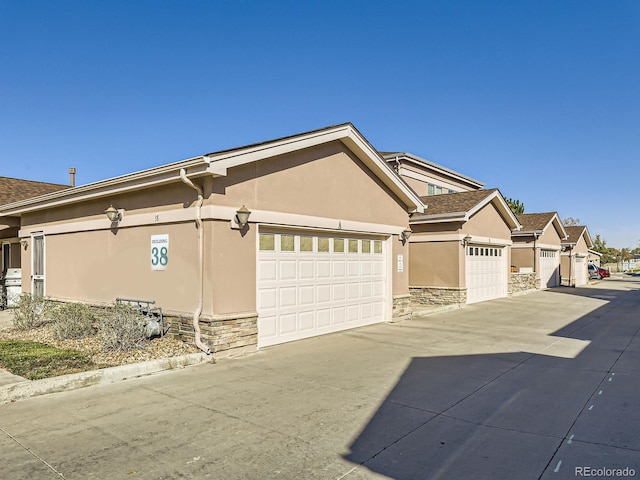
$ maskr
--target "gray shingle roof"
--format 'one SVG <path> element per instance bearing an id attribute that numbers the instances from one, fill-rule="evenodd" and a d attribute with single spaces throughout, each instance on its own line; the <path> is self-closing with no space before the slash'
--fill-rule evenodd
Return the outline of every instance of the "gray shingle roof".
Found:
<path id="1" fill-rule="evenodd" d="M 68 185 L 64 185 L 26 180 L 4 177 L 0 177 L 0 205 L 8 204 L 22 200 L 70 188 L 72 188 Z"/>

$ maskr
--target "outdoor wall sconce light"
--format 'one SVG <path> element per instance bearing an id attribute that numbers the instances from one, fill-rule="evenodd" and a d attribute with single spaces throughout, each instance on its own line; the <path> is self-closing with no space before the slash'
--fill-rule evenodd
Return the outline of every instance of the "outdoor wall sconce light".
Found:
<path id="1" fill-rule="evenodd" d="M 247 225 L 249 217 L 250 216 L 252 212 L 251 211 L 247 209 L 245 205 L 243 205 L 240 209 L 236 211 L 236 223 L 241 227 L 239 228 L 243 228 Z"/>
<path id="2" fill-rule="evenodd" d="M 473 238 L 469 235 L 466 235 L 463 239 L 463 244 L 465 247 L 469 245 L 472 239 Z"/>
<path id="3" fill-rule="evenodd" d="M 108 219 L 112 222 L 121 221 L 122 217 L 121 213 L 112 205 L 111 204 L 109 208 L 105 210 L 105 214 L 106 214 Z"/>
<path id="4" fill-rule="evenodd" d="M 24 239 L 26 240 L 21 240 L 20 243 L 24 250 L 26 250 L 28 246 L 28 240 Z"/>
<path id="5" fill-rule="evenodd" d="M 406 228 L 408 229 L 403 230 L 401 234 L 401 239 L 403 243 L 407 242 L 413 232 L 412 231 L 410 228 Z"/>

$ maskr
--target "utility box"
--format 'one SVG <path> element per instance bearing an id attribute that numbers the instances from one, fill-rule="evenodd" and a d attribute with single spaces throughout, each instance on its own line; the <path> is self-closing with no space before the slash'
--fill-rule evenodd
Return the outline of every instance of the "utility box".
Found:
<path id="1" fill-rule="evenodd" d="M 21 268 L 8 268 L 3 278 L 3 292 L 6 299 L 6 305 L 8 308 L 18 306 L 19 298 L 22 292 L 22 283 Z"/>

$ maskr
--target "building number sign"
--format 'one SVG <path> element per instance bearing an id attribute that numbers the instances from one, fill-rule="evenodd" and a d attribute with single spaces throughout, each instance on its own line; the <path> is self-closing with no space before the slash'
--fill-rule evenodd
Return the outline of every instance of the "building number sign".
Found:
<path id="1" fill-rule="evenodd" d="M 151 235 L 151 266 L 152 270 L 165 270 L 169 261 L 169 234 L 163 234 L 161 235 Z"/>

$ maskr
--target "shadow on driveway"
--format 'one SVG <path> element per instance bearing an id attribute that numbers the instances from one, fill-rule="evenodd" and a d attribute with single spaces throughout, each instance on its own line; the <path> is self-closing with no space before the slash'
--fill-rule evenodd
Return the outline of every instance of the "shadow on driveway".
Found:
<path id="1" fill-rule="evenodd" d="M 397 383 L 350 446 L 350 452 L 345 458 L 370 472 L 401 480 L 471 478 L 488 479 L 575 478 L 575 467 L 590 466 L 613 468 L 631 467 L 640 473 L 640 437 L 634 434 L 640 421 L 640 341 L 638 337 L 640 296 L 636 284 L 629 282 L 629 288 L 557 288 L 554 292 L 600 299 L 609 302 L 557 331 L 552 335 L 591 341 L 574 359 L 525 352 L 413 358 Z"/>

